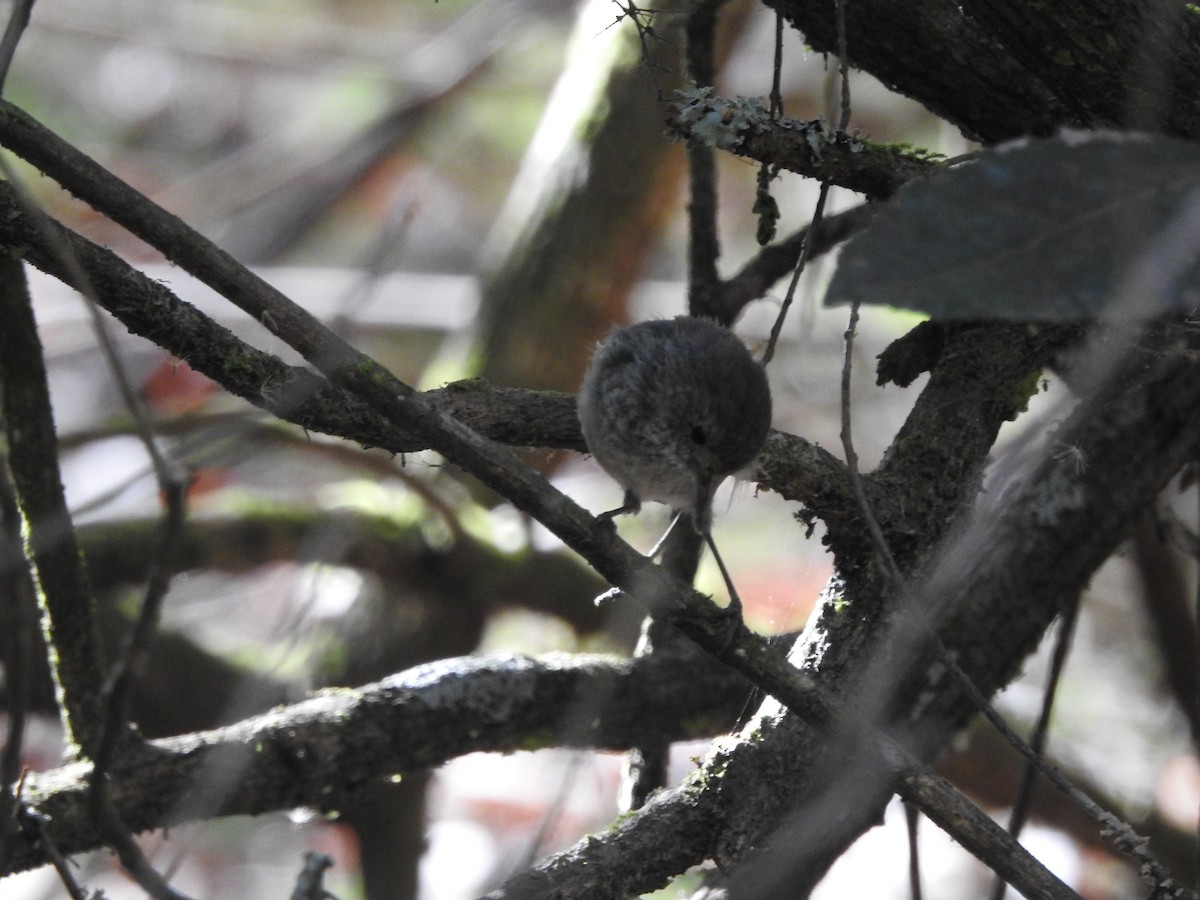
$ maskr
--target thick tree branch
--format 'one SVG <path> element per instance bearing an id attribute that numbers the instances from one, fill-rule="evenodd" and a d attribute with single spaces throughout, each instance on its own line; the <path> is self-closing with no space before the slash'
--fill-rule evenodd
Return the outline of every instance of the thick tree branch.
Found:
<path id="1" fill-rule="evenodd" d="M 849 63 L 870 73 L 886 85 L 921 102 L 933 112 L 960 127 L 968 137 L 987 143 L 1030 134 L 1048 134 L 1065 124 L 1083 124 L 1047 86 L 1015 59 L 1007 48 L 953 0 L 925 0 L 900 5 L 886 0 L 858 0 L 845 6 Z M 792 0 L 769 0 L 768 5 L 780 11 L 816 51 L 837 55 L 834 4 Z"/>
<path id="2" fill-rule="evenodd" d="M 892 551 L 905 569 L 916 556 L 928 550 L 928 536 L 940 534 L 946 523 L 976 497 L 988 455 L 1003 424 L 1016 418 L 1037 389 L 1037 376 L 1080 331 L 1078 326 L 986 325 L 949 332 L 927 386 L 890 445 L 877 471 L 867 478 L 874 508 Z M 846 541 L 866 540 L 861 531 L 846 536 Z M 865 549 L 858 555 L 859 562 L 868 562 L 872 551 Z"/>
<path id="3" fill-rule="evenodd" d="M 1168 131 L 1185 136 L 1200 135 L 1200 71 L 1195 54 L 1200 45 L 1200 20 L 1189 6 L 1169 0 L 1068 0 L 1054 5 L 1053 16 L 1030 0 L 968 0 L 962 7 L 969 16 L 1001 40 L 1010 57 L 1052 89 L 1077 120 L 1095 125 L 1112 125 Z"/>
<path id="4" fill-rule="evenodd" d="M 632 661 L 596 656 L 462 658 L 427 664 L 362 688 L 323 691 L 310 699 L 225 728 L 152 742 L 153 754 L 111 774 L 111 796 L 123 820 L 136 832 L 214 816 L 260 813 L 303 806 L 328 811 L 339 811 L 363 789 L 389 776 L 421 772 L 467 752 L 524 750 L 557 746 L 619 750 L 647 737 L 667 741 L 708 735 L 722 729 L 744 702 L 748 687 L 711 662 L 683 666 L 670 652 Z M 47 831 L 62 854 L 73 854 L 99 845 L 87 808 L 88 764 L 78 764 L 26 778 L 22 797 L 26 814 L 45 815 Z M 18 871 L 46 861 L 41 847 L 13 845 L 11 856 L 0 864 L 0 875 Z M 209 802 L 195 799 L 222 774 L 238 787 Z"/>

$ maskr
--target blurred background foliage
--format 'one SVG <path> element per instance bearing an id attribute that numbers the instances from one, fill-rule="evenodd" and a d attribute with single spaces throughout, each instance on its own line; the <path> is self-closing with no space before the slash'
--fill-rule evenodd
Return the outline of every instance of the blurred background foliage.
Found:
<path id="1" fill-rule="evenodd" d="M 664 106 L 679 81 L 677 18 L 665 4 L 644 47 L 615 4 L 604 0 L 278 0 L 251 4 L 205 0 L 39 0 L 9 79 L 7 97 L 228 249 L 411 382 L 431 387 L 468 374 L 515 386 L 573 391 L 594 341 L 617 321 L 684 312 L 686 237 L 682 149 L 665 138 Z M 269 420 L 153 346 L 126 337 L 123 355 L 172 450 L 194 473 L 185 573 L 176 580 L 154 662 L 140 687 L 135 718 L 150 735 L 212 727 L 329 684 L 358 684 L 430 659 L 487 650 L 630 649 L 640 617 L 636 608 L 597 609 L 590 600 L 604 586 L 537 527 L 444 467 L 432 453 L 394 459 Z M 545 754 L 459 760 L 437 775 L 387 786 L 338 824 L 286 819 L 218 822 L 146 839 L 160 865 L 176 867 L 179 887 L 201 896 L 279 896 L 307 846 L 328 851 L 339 861 L 327 884 L 341 897 L 471 897 L 526 855 L 564 845 L 613 818 L 618 760 Z M 51 370 L 68 490 L 110 630 L 121 631 L 158 506 L 154 482 L 76 297 L 44 277 L 35 279 L 36 303 Z M 1121 749 L 1079 763 L 1102 785 L 1122 784 L 1147 816 L 1167 817 L 1155 794 L 1194 796 L 1196 773 L 1179 762 L 1187 727 L 1148 699 L 1162 693 L 1161 674 L 1125 569 L 1106 577 L 1080 631 L 1078 659 L 1120 632 L 1146 651 L 1106 662 L 1106 680 L 1129 692 L 1121 726 L 1096 713 Z M 796 507 L 740 487 L 719 497 L 716 532 L 756 629 L 779 632 L 801 628 L 831 570 L 820 545 L 791 519 Z M 842 313 L 818 311 L 813 298 L 829 269 L 819 264 L 801 282 L 801 301 L 771 371 L 778 427 L 837 448 Z M 260 346 L 293 358 L 263 331 L 35 173 L 13 164 L 49 213 L 121 253 Z M 915 391 L 872 387 L 873 357 L 916 320 L 876 309 L 866 316 L 857 350 L 854 412 L 860 456 L 869 469 L 903 420 Z M 718 92 L 762 96 L 770 89 L 774 14 L 746 0 L 723 6 Z M 923 108 L 855 73 L 852 128 L 875 140 L 908 142 L 953 156 L 969 147 Z M 721 272 L 730 274 L 755 252 L 755 167 L 721 156 Z M 784 35 L 784 113 L 803 120 L 826 115 L 834 72 L 793 33 Z M 590 509 L 611 508 L 619 491 L 579 454 L 532 451 L 529 458 Z M 826 896 L 881 895 L 904 879 L 904 866 L 857 866 L 851 854 L 832 873 Z M 970 896 L 981 874 L 947 848 L 926 877 L 931 897 Z M 772 186 L 782 211 L 781 238 L 808 223 L 816 186 L 784 173 Z M 1105 707 L 1117 697 L 1095 691 L 1085 660 L 1068 680 L 1066 709 Z M 961 756 L 961 779 L 982 794 L 1016 763 Z M 1058 824 L 1033 838 L 1061 843 L 1059 866 L 1077 871 L 1095 861 Z M 125 889 L 102 853 L 87 859 L 80 880 L 120 897 Z M 766 337 L 779 297 L 751 307 L 737 329 L 753 345 Z M 5 896 L 53 896 L 57 883 L 40 871 L 5 881 Z M 54 721 L 46 717 L 26 752 L 32 766 L 56 762 Z M 649 546 L 666 518 L 653 510 L 620 528 L 637 546 Z M 1037 698 L 1019 684 L 1007 699 L 1017 717 L 1031 717 Z M 704 566 L 700 585 L 719 592 L 717 573 Z M 700 750 L 689 744 L 674 756 L 679 770 Z M 833 210 L 862 199 L 834 190 Z M 1120 896 L 1121 878 L 1094 896 Z M 1062 399 L 1056 384 L 1034 404 Z"/>

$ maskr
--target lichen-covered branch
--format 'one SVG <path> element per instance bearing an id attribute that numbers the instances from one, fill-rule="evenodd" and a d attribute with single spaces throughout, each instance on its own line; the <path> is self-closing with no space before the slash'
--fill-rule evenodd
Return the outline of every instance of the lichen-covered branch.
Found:
<path id="1" fill-rule="evenodd" d="M 873 143 L 859 137 L 831 131 L 821 120 L 805 121 L 771 117 L 767 108 L 760 99 L 741 97 L 731 99 L 715 96 L 709 87 L 682 92 L 680 101 L 668 118 L 669 129 L 677 136 L 831 183 L 876 198 L 890 197 L 903 183 L 936 170 L 936 158 L 920 152 Z"/>
<path id="2" fill-rule="evenodd" d="M 688 666 L 669 654 L 633 661 L 597 656 L 459 658 L 426 664 L 363 688 L 326 690 L 305 701 L 224 728 L 152 742 L 153 753 L 110 773 L 111 796 L 124 822 L 136 832 L 204 818 L 306 807 L 336 811 L 378 779 L 424 771 L 466 752 L 528 750 L 542 747 L 565 746 L 620 750 L 647 736 L 666 741 L 711 734 L 726 726 L 744 702 L 747 686 L 707 660 Z M 27 813 L 42 815 L 58 849 L 66 855 L 97 847 L 98 837 L 87 809 L 88 764 L 79 764 L 27 777 L 22 796 Z M 207 808 L 190 803 L 198 784 L 210 784 L 216 772 L 225 772 L 239 784 Z M 0 865 L 0 876 L 45 862 L 41 847 L 19 844 Z"/>

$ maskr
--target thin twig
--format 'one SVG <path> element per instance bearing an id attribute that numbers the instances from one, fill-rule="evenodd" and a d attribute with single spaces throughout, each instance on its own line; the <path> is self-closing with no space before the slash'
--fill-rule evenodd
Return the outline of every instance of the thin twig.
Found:
<path id="1" fill-rule="evenodd" d="M 763 248 L 736 273 L 721 283 L 720 303 L 725 319 L 733 321 L 745 306 L 763 296 L 776 282 L 793 273 L 798 264 L 802 253 L 807 252 L 806 258 L 809 262 L 830 251 L 868 225 L 873 218 L 878 207 L 864 203 L 839 213 L 823 216 L 820 226 L 814 233 L 808 224 L 782 241 Z M 806 239 L 809 247 L 805 252 Z"/>
<path id="2" fill-rule="evenodd" d="M 782 305 L 772 327 L 763 359 L 764 367 L 772 360 L 785 320 L 793 302 L 800 278 L 810 257 L 815 235 L 820 227 L 830 186 L 829 181 L 823 181 L 820 186 L 818 197 L 811 222 L 804 234 L 800 254 Z"/>
<path id="3" fill-rule="evenodd" d="M 1080 606 L 1079 597 L 1072 600 L 1064 611 L 1053 654 L 1040 712 L 1029 740 L 1030 749 L 1039 755 L 1044 755 L 1053 704 L 1074 633 Z M 1032 800 L 1033 787 L 1037 771 L 1027 760 L 1024 765 L 1020 781 L 1014 798 L 1008 826 L 1009 833 L 1018 838 L 1027 820 Z M 1006 892 L 1006 883 L 998 877 L 992 892 L 992 900 L 1003 900 Z"/>
<path id="4" fill-rule="evenodd" d="M 104 777 L 91 779 L 90 801 L 94 820 L 105 842 L 115 851 L 122 866 L 154 900 L 191 900 L 187 895 L 173 889 L 158 871 L 154 868 L 133 839 L 112 801 Z"/>
<path id="5" fill-rule="evenodd" d="M 820 228 L 831 183 L 828 179 L 822 179 L 811 222 L 802 244 L 799 258 L 785 298 L 771 330 L 763 362 L 765 366 L 772 359 L 787 315 L 793 302 L 800 277 L 812 252 L 813 236 Z M 846 45 L 845 0 L 835 0 L 839 64 L 841 79 L 841 112 L 837 132 L 845 132 L 850 120 L 851 106 Z"/>
<path id="6" fill-rule="evenodd" d="M 781 78 L 783 54 L 783 37 L 784 33 L 782 12 L 776 9 L 775 16 L 774 54 L 772 76 L 772 84 L 769 97 L 770 105 L 770 114 L 773 119 L 777 119 L 783 116 L 784 112 L 781 84 Z"/>
<path id="7" fill-rule="evenodd" d="M 59 850 L 49 833 L 48 822 L 44 816 L 22 811 L 20 815 L 20 825 L 28 841 L 39 846 L 46 858 L 54 868 L 69 897 L 73 900 L 94 900 L 94 895 L 80 886 L 70 863 Z"/>
<path id="8" fill-rule="evenodd" d="M 851 100 L 849 76 L 848 49 L 845 0 L 835 0 L 837 50 L 839 61 L 839 71 L 841 87 L 840 104 L 840 114 L 837 128 L 838 132 L 845 132 L 848 128 L 851 116 Z"/>

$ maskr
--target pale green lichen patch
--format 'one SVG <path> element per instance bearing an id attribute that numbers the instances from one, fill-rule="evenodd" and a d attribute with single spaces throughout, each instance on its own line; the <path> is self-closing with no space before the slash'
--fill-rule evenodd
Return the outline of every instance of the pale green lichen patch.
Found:
<path id="1" fill-rule="evenodd" d="M 770 115 L 761 98 L 738 97 L 724 102 L 715 101 L 713 87 L 693 88 L 680 91 L 682 102 L 679 113 L 680 121 L 696 139 L 716 148 L 731 151 L 737 149 L 748 130 L 762 128 L 770 122 Z"/>

